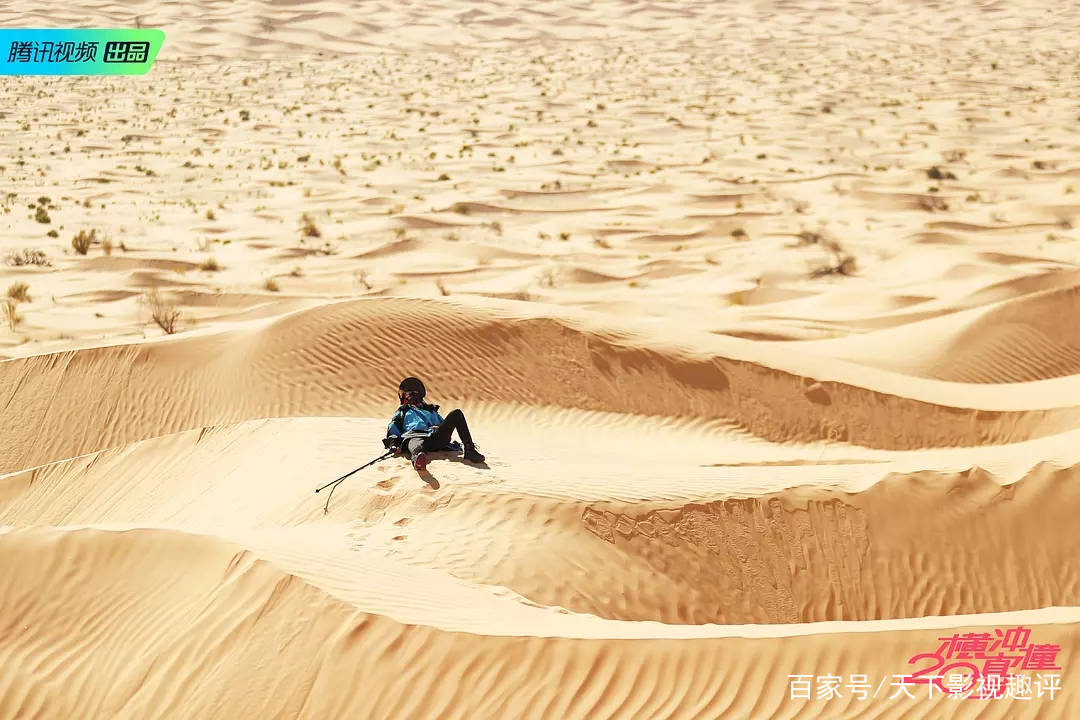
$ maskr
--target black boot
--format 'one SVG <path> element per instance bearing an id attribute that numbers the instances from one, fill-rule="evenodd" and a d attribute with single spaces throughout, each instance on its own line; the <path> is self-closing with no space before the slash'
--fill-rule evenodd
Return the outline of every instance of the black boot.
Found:
<path id="1" fill-rule="evenodd" d="M 486 457 L 477 450 L 475 444 L 470 442 L 464 444 L 464 460 L 474 463 L 483 463 Z"/>

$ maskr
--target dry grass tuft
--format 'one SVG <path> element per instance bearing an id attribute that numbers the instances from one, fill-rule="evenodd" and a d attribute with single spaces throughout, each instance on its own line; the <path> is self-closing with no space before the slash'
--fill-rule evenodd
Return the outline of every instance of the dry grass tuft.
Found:
<path id="1" fill-rule="evenodd" d="M 16 310 L 17 306 L 17 301 L 9 296 L 5 301 L 4 308 L 5 319 L 10 329 L 14 331 L 22 320 L 22 316 L 18 314 Z"/>
<path id="2" fill-rule="evenodd" d="M 17 303 L 24 302 L 31 302 L 31 298 L 28 292 L 29 287 L 27 283 L 23 282 L 16 282 L 9 286 L 7 293 L 7 297 L 13 300 Z"/>
<path id="3" fill-rule="evenodd" d="M 44 251 L 37 249 L 22 248 L 24 249 L 9 252 L 5 260 L 8 265 L 19 267 L 29 265 L 51 267 L 51 263 Z"/>
<path id="4" fill-rule="evenodd" d="M 306 212 L 302 214 L 300 221 L 301 225 L 301 234 L 303 238 L 310 237 L 321 237 L 322 234 L 311 215 Z"/>
<path id="5" fill-rule="evenodd" d="M 857 270 L 857 263 L 855 257 L 844 250 L 840 244 L 834 241 L 825 241 L 824 246 L 830 256 L 829 261 L 811 270 L 811 277 L 816 278 L 834 274 L 846 276 L 854 275 Z"/>
<path id="6" fill-rule="evenodd" d="M 79 255 L 86 255 L 90 247 L 96 239 L 96 229 L 93 229 L 88 232 L 84 230 L 79 231 L 72 240 L 72 246 Z"/>
<path id="7" fill-rule="evenodd" d="M 928 178 L 938 180 L 948 179 L 952 180 L 957 178 L 954 173 L 947 171 L 943 171 L 935 165 L 926 171 Z"/>

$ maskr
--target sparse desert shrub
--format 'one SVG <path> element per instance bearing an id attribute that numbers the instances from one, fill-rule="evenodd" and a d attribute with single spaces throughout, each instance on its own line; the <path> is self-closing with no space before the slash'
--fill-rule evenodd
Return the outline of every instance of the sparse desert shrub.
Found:
<path id="1" fill-rule="evenodd" d="M 30 302 L 31 298 L 28 292 L 28 284 L 24 282 L 16 282 L 9 286 L 7 293 L 7 297 L 14 300 L 16 303 L 23 302 Z"/>
<path id="2" fill-rule="evenodd" d="M 81 230 L 76 234 L 72 240 L 72 246 L 79 255 L 86 255 L 90 247 L 96 238 L 96 230 L 93 229 L 88 232 L 85 230 Z"/>
<path id="3" fill-rule="evenodd" d="M 828 241 L 824 245 L 830 256 L 829 261 L 811 270 L 811 277 L 815 278 L 835 274 L 847 276 L 853 275 L 857 269 L 857 263 L 855 258 L 844 250 L 840 244 L 834 241 Z"/>
<path id="4" fill-rule="evenodd" d="M 216 215 L 212 209 L 207 209 L 205 216 L 207 220 L 212 221 L 216 220 Z"/>
<path id="5" fill-rule="evenodd" d="M 608 239 L 602 235 L 598 234 L 593 234 L 593 242 L 597 247 L 605 249 L 610 249 L 613 247 Z"/>
<path id="6" fill-rule="evenodd" d="M 838 262 L 835 267 L 835 272 L 847 276 L 853 275 L 857 270 L 857 263 L 854 256 L 845 254 L 840 257 Z"/>
<path id="7" fill-rule="evenodd" d="M 106 256 L 110 256 L 114 247 L 114 244 L 111 238 L 107 237 L 102 240 L 102 247 L 103 251 Z"/>
<path id="8" fill-rule="evenodd" d="M 291 277 L 301 277 L 303 274 L 302 268 L 296 265 L 290 272 Z"/>
<path id="9" fill-rule="evenodd" d="M 39 205 L 36 209 L 34 218 L 38 223 L 45 224 L 51 223 L 51 218 L 43 205 Z"/>
<path id="10" fill-rule="evenodd" d="M 448 296 L 451 294 L 449 289 L 448 289 L 443 281 L 440 279 L 436 281 L 436 286 L 440 292 L 444 296 Z"/>
<path id="11" fill-rule="evenodd" d="M 53 238 L 58 238 L 59 236 L 59 232 L 55 229 L 51 229 L 46 233 L 48 237 Z"/>
<path id="12" fill-rule="evenodd" d="M 302 237 L 321 237 L 321 232 L 315 223 L 313 218 L 306 212 L 301 215 L 301 231 Z"/>
<path id="13" fill-rule="evenodd" d="M 273 292 L 277 292 L 281 289 L 278 284 L 274 278 L 268 278 L 265 282 L 264 286 L 267 291 Z"/>
<path id="14" fill-rule="evenodd" d="M 951 172 L 942 170 L 935 165 L 926 171 L 928 178 L 937 180 L 950 179 L 956 179 L 956 175 Z"/>
<path id="15" fill-rule="evenodd" d="M 52 265 L 44 251 L 37 249 L 22 248 L 24 249 L 9 252 L 6 258 L 7 264 L 18 267 L 28 265 L 48 267 Z"/>
<path id="16" fill-rule="evenodd" d="M 181 314 L 175 303 L 162 295 L 157 288 L 152 288 L 141 300 L 149 308 L 153 321 L 167 334 L 175 334 L 176 326 Z"/>
<path id="17" fill-rule="evenodd" d="M 219 271 L 221 267 L 215 257 L 211 256 L 203 261 L 200 266 L 201 271 L 214 272 Z"/>
<path id="18" fill-rule="evenodd" d="M 745 239 L 749 236 L 743 228 L 735 228 L 731 233 L 731 237 L 738 239 Z"/>
<path id="19" fill-rule="evenodd" d="M 938 196 L 928 195 L 920 195 L 917 202 L 920 208 L 928 212 L 943 211 L 950 209 L 946 199 Z"/>

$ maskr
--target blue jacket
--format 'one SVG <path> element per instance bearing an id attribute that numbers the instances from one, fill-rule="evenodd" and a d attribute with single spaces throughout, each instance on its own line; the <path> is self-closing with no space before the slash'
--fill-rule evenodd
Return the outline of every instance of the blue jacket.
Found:
<path id="1" fill-rule="evenodd" d="M 436 410 L 426 410 L 420 407 L 410 406 L 405 410 L 403 419 L 404 433 L 399 430 L 396 422 L 397 412 L 388 425 L 387 437 L 401 437 L 405 436 L 418 437 L 429 435 L 433 432 L 433 428 L 443 422 L 443 418 Z"/>

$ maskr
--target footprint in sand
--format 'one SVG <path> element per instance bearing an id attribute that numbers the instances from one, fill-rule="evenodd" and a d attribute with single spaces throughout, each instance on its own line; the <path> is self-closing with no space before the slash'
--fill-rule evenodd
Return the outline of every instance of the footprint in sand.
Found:
<path id="1" fill-rule="evenodd" d="M 388 490 L 393 488 L 396 484 L 395 480 L 391 479 L 385 479 L 376 483 L 377 487 Z"/>
<path id="2" fill-rule="evenodd" d="M 410 523 L 412 518 L 408 517 L 403 517 L 393 523 L 396 526 L 403 527 Z"/>

